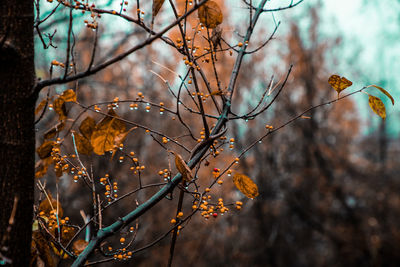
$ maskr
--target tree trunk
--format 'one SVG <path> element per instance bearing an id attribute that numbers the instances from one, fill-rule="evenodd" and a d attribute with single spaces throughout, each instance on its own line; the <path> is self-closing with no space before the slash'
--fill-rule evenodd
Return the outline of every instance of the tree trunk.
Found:
<path id="1" fill-rule="evenodd" d="M 31 94 L 35 78 L 34 65 L 33 22 L 33 0 L 7 0 L 1 2 L 0 9 L 0 200 L 0 263 L 15 266 L 29 266 L 32 229 L 33 202 L 34 188 L 35 139 L 34 122 L 34 112 L 36 97 Z"/>

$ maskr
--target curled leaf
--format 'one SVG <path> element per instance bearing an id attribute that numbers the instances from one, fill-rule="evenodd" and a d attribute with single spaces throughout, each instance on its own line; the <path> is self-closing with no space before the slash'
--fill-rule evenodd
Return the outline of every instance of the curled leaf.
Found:
<path id="1" fill-rule="evenodd" d="M 221 10 L 219 6 L 216 2 L 212 1 L 208 1 L 208 2 L 201 6 L 198 10 L 198 16 L 200 21 L 205 27 L 210 28 L 215 28 L 220 24 L 221 24 L 223 20 L 223 16 Z"/>
<path id="2" fill-rule="evenodd" d="M 191 169 L 189 167 L 180 155 L 174 152 L 173 153 L 175 156 L 175 164 L 177 169 L 181 174 L 183 178 L 183 181 L 191 181 L 193 178 L 191 173 Z"/>
<path id="3" fill-rule="evenodd" d="M 59 116 L 59 120 L 61 121 L 66 119 L 67 115 L 66 107 L 65 106 L 65 102 L 63 98 L 61 96 L 53 101 L 53 106 L 54 110 Z"/>
<path id="4" fill-rule="evenodd" d="M 337 75 L 333 75 L 329 77 L 328 82 L 337 92 L 339 97 L 340 92 L 352 85 L 352 82 L 345 78 L 346 77 L 341 77 Z"/>
<path id="5" fill-rule="evenodd" d="M 36 108 L 35 111 L 35 115 L 39 114 L 40 111 L 42 111 L 46 104 L 47 100 L 48 99 L 43 99 Z"/>
<path id="6" fill-rule="evenodd" d="M 49 139 L 55 137 L 57 133 L 58 133 L 63 130 L 63 129 L 65 125 L 64 121 L 60 121 L 59 123 L 54 126 L 54 127 L 47 131 L 44 135 L 44 139 Z"/>
<path id="7" fill-rule="evenodd" d="M 75 92 L 71 89 L 68 89 L 66 90 L 62 93 L 61 98 L 66 102 L 76 102 L 77 100 Z"/>
<path id="8" fill-rule="evenodd" d="M 81 132 L 83 136 L 89 140 L 90 140 L 93 132 L 96 126 L 96 122 L 95 121 L 92 117 L 89 116 L 84 119 L 79 127 L 79 131 Z"/>
<path id="9" fill-rule="evenodd" d="M 40 158 L 40 159 L 44 159 L 48 157 L 50 157 L 53 147 L 54 143 L 54 141 L 47 141 L 43 143 L 36 151 Z"/>
<path id="10" fill-rule="evenodd" d="M 245 175 L 236 173 L 233 178 L 233 181 L 237 189 L 241 191 L 245 196 L 252 199 L 258 196 L 259 194 L 257 185 L 252 181 L 252 179 Z"/>
<path id="11" fill-rule="evenodd" d="M 394 100 L 392 96 L 391 96 L 389 92 L 388 92 L 383 88 L 379 86 L 375 85 L 369 85 L 368 87 L 367 85 L 367 89 L 369 87 L 374 87 L 381 91 L 384 94 L 391 100 L 392 104 L 393 106 L 394 104 Z"/>
<path id="12" fill-rule="evenodd" d="M 160 10 L 165 0 L 153 0 L 152 14 L 153 18 L 156 17 Z"/>
<path id="13" fill-rule="evenodd" d="M 126 128 L 125 124 L 118 118 L 118 116 L 112 108 L 108 113 L 109 116 L 104 117 L 96 126 L 92 134 L 91 139 L 91 143 L 93 147 L 94 152 L 99 155 L 103 155 L 107 151 L 112 151 L 114 147 L 114 141 L 116 137 L 120 134 L 125 132 Z"/>
<path id="14" fill-rule="evenodd" d="M 380 98 L 370 95 L 369 96 L 369 105 L 372 110 L 383 119 L 387 118 L 386 117 L 386 111 L 384 103 L 382 102 Z"/>

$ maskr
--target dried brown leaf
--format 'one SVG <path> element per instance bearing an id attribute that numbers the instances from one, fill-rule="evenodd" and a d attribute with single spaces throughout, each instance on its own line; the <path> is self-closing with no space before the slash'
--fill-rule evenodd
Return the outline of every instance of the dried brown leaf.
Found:
<path id="1" fill-rule="evenodd" d="M 47 100 L 48 99 L 43 99 L 36 108 L 35 111 L 35 115 L 39 114 L 40 111 L 42 111 L 46 104 Z"/>
<path id="2" fill-rule="evenodd" d="M 193 178 L 191 173 L 191 169 L 189 167 L 180 155 L 174 152 L 173 152 L 175 156 L 175 164 L 177 169 L 182 176 L 183 177 L 183 181 L 191 181 Z"/>
<path id="3" fill-rule="evenodd" d="M 105 116 L 96 126 L 92 134 L 91 139 L 91 143 L 93 147 L 94 152 L 99 155 L 103 155 L 107 151 L 112 151 L 114 147 L 115 138 L 122 133 L 124 133 L 126 129 L 124 122 L 120 120 L 114 110 L 111 109 L 108 114 L 114 117 Z"/>
<path id="4" fill-rule="evenodd" d="M 53 128 L 49 129 L 44 135 L 44 139 L 49 139 L 55 137 L 57 133 L 58 133 L 63 130 L 65 125 L 64 121 L 60 121 L 60 122 L 56 124 Z"/>
<path id="5" fill-rule="evenodd" d="M 79 130 L 82 134 L 85 137 L 90 140 L 93 132 L 96 126 L 96 122 L 95 121 L 92 117 L 88 116 L 82 122 L 79 128 Z"/>
<path id="6" fill-rule="evenodd" d="M 37 154 L 39 155 L 40 159 L 44 159 L 50 156 L 54 145 L 54 141 L 45 141 L 40 147 L 36 149 Z"/>
<path id="7" fill-rule="evenodd" d="M 77 150 L 79 154 L 89 155 L 93 152 L 93 148 L 90 141 L 85 137 L 78 133 L 74 133 L 75 142 Z"/>
<path id="8" fill-rule="evenodd" d="M 60 121 L 65 120 L 67 117 L 67 113 L 64 99 L 61 97 L 59 97 L 53 101 L 53 105 L 54 111 L 58 114 L 59 118 Z"/>
<path id="9" fill-rule="evenodd" d="M 152 14 L 153 18 L 156 17 L 160 10 L 165 0 L 153 0 Z"/>
<path id="10" fill-rule="evenodd" d="M 77 100 L 75 92 L 71 89 L 68 89 L 66 90 L 62 93 L 61 98 L 66 102 L 76 102 Z"/>
<path id="11" fill-rule="evenodd" d="M 208 2 L 201 6 L 198 10 L 198 16 L 200 21 L 205 27 L 210 28 L 215 28 L 220 24 L 222 23 L 223 19 L 223 15 L 219 6 L 216 2 L 212 1 L 208 1 Z"/>
<path id="12" fill-rule="evenodd" d="M 233 178 L 233 181 L 238 190 L 239 190 L 247 197 L 252 199 L 258 196 L 259 194 L 257 185 L 252 181 L 252 179 L 245 175 L 236 173 Z"/>

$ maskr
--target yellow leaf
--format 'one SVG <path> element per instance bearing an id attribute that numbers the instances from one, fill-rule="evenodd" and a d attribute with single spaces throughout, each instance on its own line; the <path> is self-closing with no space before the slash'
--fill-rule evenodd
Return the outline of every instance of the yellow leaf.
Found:
<path id="1" fill-rule="evenodd" d="M 183 181 L 190 181 L 194 178 L 192 178 L 191 170 L 180 155 L 174 152 L 172 152 L 175 156 L 175 164 L 177 169 L 181 174 L 183 178 Z"/>
<path id="2" fill-rule="evenodd" d="M 61 96 L 62 99 L 66 102 L 76 102 L 76 96 L 75 92 L 71 89 L 67 89 L 69 90 L 64 91 Z"/>
<path id="3" fill-rule="evenodd" d="M 162 6 L 164 2 L 164 0 L 153 0 L 153 4 L 152 13 L 153 18 L 156 17 Z"/>
<path id="4" fill-rule="evenodd" d="M 93 147 L 94 152 L 99 155 L 103 155 L 107 151 L 112 151 L 114 147 L 114 141 L 117 136 L 125 131 L 126 128 L 124 123 L 119 119 L 117 115 L 112 108 L 108 113 L 111 116 L 107 116 L 100 121 L 96 126 L 92 134 L 91 139 L 91 143 Z"/>
<path id="5" fill-rule="evenodd" d="M 259 194 L 257 185 L 252 181 L 252 179 L 243 174 L 240 174 L 236 173 L 233 178 L 233 181 L 238 190 L 239 190 L 247 197 L 252 199 L 258 196 Z"/>
<path id="6" fill-rule="evenodd" d="M 59 120 L 61 121 L 65 119 L 66 119 L 67 115 L 65 104 L 65 102 L 63 98 L 61 96 L 53 101 L 53 106 L 54 110 L 59 116 Z"/>
<path id="7" fill-rule="evenodd" d="M 383 93 L 389 98 L 390 98 L 390 99 L 392 103 L 393 106 L 394 104 L 394 100 L 392 96 L 387 91 L 381 87 L 376 85 L 369 85 L 368 87 L 367 85 L 367 89 L 369 87 L 374 87 L 378 89 Z"/>
<path id="8" fill-rule="evenodd" d="M 48 99 L 43 99 L 39 104 L 35 110 L 35 115 L 36 115 L 45 107 L 47 100 Z"/>
<path id="9" fill-rule="evenodd" d="M 78 133 L 74 133 L 75 142 L 77 150 L 79 154 L 89 155 L 92 153 L 93 149 L 93 148 L 89 140 L 80 134 Z"/>
<path id="10" fill-rule="evenodd" d="M 220 24 L 221 24 L 223 20 L 223 16 L 220 8 L 216 2 L 212 1 L 208 1 L 208 2 L 201 6 L 198 10 L 198 16 L 200 21 L 205 27 L 210 28 L 215 28 Z"/>
<path id="11" fill-rule="evenodd" d="M 50 156 L 53 148 L 54 142 L 55 141 L 45 141 L 36 151 L 37 153 L 41 159 L 44 159 Z"/>
<path id="12" fill-rule="evenodd" d="M 95 120 L 91 117 L 89 116 L 84 119 L 79 127 L 79 129 L 83 136 L 89 140 L 90 140 L 93 132 L 96 126 Z"/>
<path id="13" fill-rule="evenodd" d="M 64 121 L 61 121 L 52 128 L 45 133 L 44 135 L 44 139 L 49 139 L 54 137 L 58 133 L 63 130 L 63 129 L 65 125 Z"/>
<path id="14" fill-rule="evenodd" d="M 381 100 L 380 98 L 370 95 L 369 96 L 369 105 L 372 110 L 383 119 L 387 118 L 386 117 L 386 111 L 385 106 Z"/>
<path id="15" fill-rule="evenodd" d="M 346 77 L 341 77 L 337 75 L 333 75 L 328 79 L 328 83 L 337 91 L 339 97 L 340 92 L 352 85 L 352 82 L 345 78 Z"/>

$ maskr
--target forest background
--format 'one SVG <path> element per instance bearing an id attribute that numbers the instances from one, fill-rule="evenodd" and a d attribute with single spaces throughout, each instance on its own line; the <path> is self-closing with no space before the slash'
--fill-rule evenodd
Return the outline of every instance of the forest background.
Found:
<path id="1" fill-rule="evenodd" d="M 234 169 L 251 177 L 258 186 L 259 196 L 250 201 L 238 191 L 228 177 L 212 191 L 216 198 L 221 197 L 228 202 L 244 202 L 239 212 L 233 208 L 226 214 L 208 219 L 195 215 L 179 234 L 174 259 L 174 266 L 397 266 L 400 261 L 400 228 L 397 222 L 400 211 L 399 180 L 400 142 L 399 107 L 391 107 L 389 99 L 382 98 L 387 108 L 387 117 L 384 121 L 369 110 L 367 98 L 361 93 L 331 105 L 319 108 L 265 139 L 248 152 Z M 273 38 L 261 52 L 244 59 L 237 86 L 241 88 L 237 113 L 243 113 L 256 104 L 274 74 L 276 82 L 286 75 L 289 64 L 293 64 L 293 69 L 283 91 L 274 104 L 273 110 L 262 115 L 261 121 L 235 120 L 227 136 L 235 139 L 231 154 L 239 153 L 265 131 L 265 124 L 277 126 L 310 107 L 335 98 L 336 94 L 327 81 L 331 74 L 343 75 L 354 83 L 347 91 L 354 91 L 372 83 L 388 89 L 395 99 L 400 98 L 399 81 L 400 62 L 396 59 L 400 51 L 400 1 L 305 1 L 290 9 L 266 14 L 259 20 L 259 30 L 252 41 L 260 44 L 276 29 Z M 177 73 L 183 76 L 185 67 L 184 60 L 162 43 L 154 43 L 102 72 L 79 82 L 79 102 L 87 106 L 98 102 L 137 98 L 139 91 L 149 99 L 167 99 L 166 81 L 178 81 Z M 53 196 L 58 196 L 65 213 L 74 222 L 82 222 L 82 211 L 91 211 L 92 203 L 80 181 L 75 182 L 66 174 L 59 178 L 50 170 L 41 179 Z M 35 36 L 35 61 L 37 77 L 47 78 L 49 66 L 66 48 L 69 14 L 68 9 L 55 13 L 53 18 L 57 23 L 44 24 L 41 32 L 52 34 L 52 46 L 45 49 L 39 35 Z M 135 38 L 146 38 L 145 32 L 135 32 L 116 18 L 103 17 L 101 22 L 108 26 L 99 28 L 98 58 L 105 57 L 109 51 L 118 52 L 135 43 Z M 168 230 L 176 208 L 173 204 L 156 206 L 137 222 L 136 246 L 148 244 Z M 244 28 L 241 13 L 247 14 L 243 2 L 231 1 L 218 1 L 224 14 L 223 37 L 230 43 L 236 43 Z M 146 165 L 146 172 L 158 173 L 157 162 L 169 162 L 164 153 L 148 153 L 158 149 L 159 144 L 146 135 L 137 135 L 132 134 L 129 145 Z M 166 238 L 148 249 L 137 253 L 132 260 L 136 266 L 164 266 L 170 254 L 170 239 Z M 156 122 L 174 133 L 173 122 L 166 114 L 150 113 L 145 109 L 130 110 L 128 104 L 117 109 L 118 115 L 144 125 Z M 133 184 L 125 173 L 129 172 L 129 166 L 103 158 L 97 158 L 92 164 L 97 173 L 108 173 L 117 178 L 120 192 L 132 190 Z M 91 59 L 90 45 L 93 41 L 94 32 L 84 24 L 84 14 L 73 19 L 82 20 L 81 24 L 74 25 L 74 34 L 81 42 L 77 43 L 76 61 L 86 65 Z M 217 55 L 220 65 L 218 69 L 223 88 L 227 83 L 231 69 L 222 66 L 231 66 L 233 61 L 229 52 Z M 37 126 L 37 147 L 43 142 L 42 135 L 55 124 L 56 114 L 43 117 Z M 130 211 L 135 203 L 131 201 L 103 214 L 105 224 L 113 222 L 115 218 Z M 212 170 L 223 166 L 232 158 L 222 155 L 209 162 L 201 175 L 213 177 Z M 161 27 L 172 15 L 161 10 L 153 27 Z M 140 204 L 151 196 L 153 192 L 140 192 L 134 199 Z M 118 247 L 121 236 L 129 236 L 129 231 L 123 232 L 109 242 L 109 246 Z M 119 4 L 112 1 L 99 1 L 98 6 L 119 9 Z M 41 2 L 41 13 L 46 13 L 55 3 Z M 281 7 L 281 1 L 268 1 L 268 8 Z M 53 87 L 60 95 L 69 85 Z M 178 37 L 178 31 L 174 30 L 167 35 L 174 40 Z M 54 76 L 61 75 L 65 70 L 54 68 Z M 115 265 L 130 265 L 130 262 L 116 261 Z M 43 197 L 37 187 L 36 201 Z M 152 177 L 154 183 L 162 181 L 161 177 Z M 38 102 L 48 94 L 44 89 Z M 66 258 L 61 264 L 71 264 Z M 125 38 L 128 32 L 134 39 Z M 113 47 L 118 43 L 124 43 L 119 47 Z"/>

